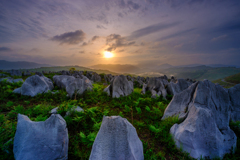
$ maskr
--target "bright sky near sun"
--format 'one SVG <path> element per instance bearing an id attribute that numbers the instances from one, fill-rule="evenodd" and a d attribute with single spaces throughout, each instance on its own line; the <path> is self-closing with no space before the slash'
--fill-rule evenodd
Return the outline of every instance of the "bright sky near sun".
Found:
<path id="1" fill-rule="evenodd" d="M 171 0 L 80 0 L 55 0 L 47 1 L 25 0 L 0 0 L 0 59 L 12 61 L 29 61 L 57 65 L 75 65 L 90 66 L 96 64 L 129 64 L 150 65 L 168 63 L 173 65 L 196 64 L 227 64 L 238 65 L 240 57 L 240 9 L 240 1 L 238 0 Z"/>

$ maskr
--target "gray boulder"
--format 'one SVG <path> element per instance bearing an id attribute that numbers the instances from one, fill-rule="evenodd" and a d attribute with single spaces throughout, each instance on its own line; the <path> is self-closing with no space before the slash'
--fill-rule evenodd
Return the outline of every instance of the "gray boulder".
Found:
<path id="1" fill-rule="evenodd" d="M 178 79 L 175 81 L 176 80 L 171 80 L 171 81 L 169 84 L 168 82 L 167 89 L 168 94 L 175 95 L 177 93 L 179 93 L 188 88 L 188 87 L 193 83 L 184 79 Z"/>
<path id="2" fill-rule="evenodd" d="M 70 109 L 72 110 L 66 112 L 66 115 L 64 116 L 68 116 L 75 112 L 84 112 L 84 111 L 81 107 L 77 106 L 74 107 Z"/>
<path id="3" fill-rule="evenodd" d="M 22 71 L 18 70 L 8 70 L 7 73 L 10 73 L 11 76 L 20 76 L 21 78 L 22 74 Z"/>
<path id="4" fill-rule="evenodd" d="M 104 77 L 105 82 L 110 83 L 114 78 L 115 77 L 110 74 L 105 74 Z"/>
<path id="5" fill-rule="evenodd" d="M 66 75 L 55 75 L 54 77 L 53 75 L 53 80 L 56 85 L 60 88 L 62 89 L 66 89 L 66 87 L 70 81 L 75 80 L 75 77 Z"/>
<path id="6" fill-rule="evenodd" d="M 0 77 L 7 77 L 7 75 L 2 73 L 0 73 Z"/>
<path id="7" fill-rule="evenodd" d="M 191 157 L 195 158 L 200 159 L 201 155 L 204 158 L 211 158 L 218 157 L 222 158 L 226 153 L 231 153 L 236 146 L 237 138 L 233 131 L 230 129 L 229 124 L 231 108 L 230 98 L 229 100 L 228 92 L 220 86 L 214 84 L 207 80 L 202 81 L 204 82 L 198 82 L 196 87 L 193 85 L 186 90 L 181 93 L 176 95 L 177 97 L 173 99 L 174 103 L 169 103 L 174 106 L 173 104 L 179 102 L 179 106 L 175 105 L 178 112 L 183 113 L 183 109 L 185 109 L 185 114 L 186 119 L 182 118 L 184 121 L 171 127 L 170 131 L 175 141 L 177 147 L 182 149 L 190 154 Z M 187 95 L 184 98 L 184 92 Z M 182 96 L 183 100 L 180 100 Z M 169 112 L 171 110 L 168 108 Z"/>
<path id="8" fill-rule="evenodd" d="M 150 91 L 152 94 L 152 98 L 156 98 L 156 96 L 158 96 L 162 95 L 164 99 L 165 98 L 166 100 L 167 92 L 168 91 L 166 91 L 164 83 L 165 79 L 164 79 L 157 77 L 153 77 L 149 79 L 147 85 L 143 85 L 142 92 L 142 94 L 145 94 L 146 91 Z"/>
<path id="9" fill-rule="evenodd" d="M 193 95 L 197 86 L 198 83 L 194 83 L 185 90 L 181 92 L 174 95 L 173 98 L 165 110 L 163 115 L 162 120 L 166 119 L 167 117 L 178 116 L 179 120 L 185 119 L 187 114 L 188 105 L 189 105 L 193 98 Z"/>
<path id="10" fill-rule="evenodd" d="M 91 81 L 87 78 L 82 79 L 78 78 L 76 78 L 74 79 L 69 81 L 66 87 L 66 91 L 67 91 L 69 97 L 70 97 L 71 99 L 74 94 L 78 94 L 80 95 L 84 93 L 84 92 L 88 90 L 89 91 L 93 90 L 92 89 L 92 85 Z"/>
<path id="11" fill-rule="evenodd" d="M 46 77 L 42 76 L 34 75 L 35 76 L 28 77 L 20 88 L 14 90 L 13 92 L 16 93 L 33 97 L 40 93 L 45 93 L 54 88 L 52 81 Z"/>
<path id="12" fill-rule="evenodd" d="M 121 96 L 126 96 L 132 93 L 133 91 L 133 83 L 132 81 L 128 81 L 126 77 L 123 75 L 119 75 L 121 76 L 116 76 L 111 82 L 111 83 L 108 87 L 104 89 L 104 92 L 108 93 L 110 95 L 114 98 L 119 98 Z"/>
<path id="13" fill-rule="evenodd" d="M 22 78 L 14 79 L 11 77 L 8 77 L 4 78 L 0 78 L 0 82 L 4 80 L 5 80 L 10 83 L 14 83 L 23 82 L 23 79 Z"/>
<path id="14" fill-rule="evenodd" d="M 42 76 L 44 76 L 43 73 L 39 72 L 35 72 L 35 75 Z"/>
<path id="15" fill-rule="evenodd" d="M 229 89 L 228 88 L 228 92 L 230 97 L 232 107 L 231 108 L 231 120 L 234 121 L 240 121 L 240 84 L 238 84 L 233 87 Z"/>
<path id="16" fill-rule="evenodd" d="M 90 80 L 87 77 L 83 76 L 82 77 L 84 78 L 76 78 L 72 76 L 64 75 L 55 75 L 53 78 L 54 81 L 57 86 L 63 89 L 66 89 L 67 92 L 69 97 L 72 98 L 73 95 L 76 94 L 82 94 L 86 91 L 88 90 L 91 91 L 92 89 L 92 84 Z"/>
<path id="17" fill-rule="evenodd" d="M 65 120 L 58 114 L 52 114 L 46 121 L 40 122 L 35 122 L 31 121 L 28 117 L 24 115 L 18 114 L 18 118 L 17 129 L 15 134 L 13 152 L 14 152 L 14 156 L 16 160 L 32 160 L 36 159 L 49 160 L 64 160 L 68 159 L 68 131 Z"/>
<path id="18" fill-rule="evenodd" d="M 91 71 L 87 71 L 86 77 L 90 80 L 94 82 L 101 82 L 101 76 L 96 73 Z"/>
<path id="19" fill-rule="evenodd" d="M 26 76 L 31 76 L 31 72 L 29 72 L 28 70 L 24 72 L 23 75 Z"/>
<path id="20" fill-rule="evenodd" d="M 136 130 L 132 125 L 132 124 L 127 121 L 127 119 L 117 116 L 105 117 L 104 115 L 101 127 L 93 144 L 91 154 L 89 159 L 92 160 L 143 160 L 144 158 L 143 151 L 143 147 L 142 143 L 137 134 Z"/>

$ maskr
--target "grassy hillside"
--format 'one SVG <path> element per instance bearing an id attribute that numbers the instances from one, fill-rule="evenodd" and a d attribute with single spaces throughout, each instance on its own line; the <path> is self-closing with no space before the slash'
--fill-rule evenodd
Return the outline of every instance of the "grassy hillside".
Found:
<path id="1" fill-rule="evenodd" d="M 9 160 L 13 160 L 14 159 L 12 151 L 13 145 L 13 141 L 11 141 L 15 134 L 17 122 L 17 114 L 20 113 L 26 115 L 33 121 L 44 121 L 50 116 L 49 111 L 55 107 L 59 107 L 58 113 L 63 116 L 67 124 L 69 135 L 69 150 L 68 152 L 69 160 L 85 160 L 89 159 L 92 145 L 100 127 L 103 115 L 110 116 L 115 115 L 119 115 L 127 119 L 136 129 L 139 137 L 143 144 L 144 150 L 144 156 L 146 160 L 189 160 L 188 154 L 182 152 L 176 148 L 169 132 L 172 125 L 179 122 L 175 117 L 160 121 L 165 109 L 170 102 L 172 97 L 168 95 L 166 101 L 161 97 L 154 99 L 150 98 L 152 93 L 148 92 L 144 95 L 141 94 L 141 88 L 135 88 L 133 93 L 126 97 L 122 97 L 118 99 L 109 97 L 103 90 L 106 86 L 101 83 L 93 84 L 93 92 L 87 92 L 83 95 L 76 98 L 76 100 L 72 100 L 66 97 L 66 90 L 61 90 L 55 86 L 54 91 L 60 91 L 55 94 L 50 93 L 40 94 L 35 97 L 21 96 L 11 93 L 14 89 L 21 86 L 21 83 L 11 84 L 1 81 L 0 86 L 0 159 Z M 237 149 L 235 155 L 227 154 L 223 159 L 240 159 L 240 129 L 235 126 L 239 123 L 231 123 L 230 127 L 232 128 L 238 137 Z M 75 106 L 81 106 L 85 111 L 81 113 L 73 113 L 72 115 L 65 117 L 66 112 Z M 53 74 L 45 75 L 46 76 L 52 79 Z M 7 150 L 9 154 L 6 153 Z"/>
<path id="2" fill-rule="evenodd" d="M 239 84 L 240 82 L 240 73 L 230 76 L 226 77 L 225 80 L 226 81 L 232 83 Z"/>
<path id="3" fill-rule="evenodd" d="M 178 78 L 189 78 L 199 80 L 207 79 L 211 81 L 224 78 L 235 74 L 240 73 L 240 68 L 228 67 L 214 68 L 206 66 L 198 66 L 196 67 L 189 67 L 173 68 L 161 70 L 159 72 L 168 75 L 166 76 L 170 76 L 172 75 Z"/>
<path id="4" fill-rule="evenodd" d="M 70 68 L 74 68 L 79 71 L 93 71 L 99 74 L 102 73 L 116 75 L 119 73 L 112 72 L 107 70 L 105 70 L 91 69 L 86 67 L 78 66 L 58 66 L 54 67 L 44 67 L 33 69 L 27 69 L 30 71 L 35 71 L 33 72 L 39 71 L 37 72 L 48 71 L 56 71 L 54 72 L 65 70 L 69 70 Z M 22 71 L 24 71 L 23 69 Z"/>

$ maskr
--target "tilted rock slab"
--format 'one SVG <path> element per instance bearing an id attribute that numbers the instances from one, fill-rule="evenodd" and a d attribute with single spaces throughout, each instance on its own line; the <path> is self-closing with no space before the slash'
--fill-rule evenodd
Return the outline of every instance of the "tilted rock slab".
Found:
<path id="1" fill-rule="evenodd" d="M 231 108 L 231 120 L 234 121 L 240 121 L 240 84 L 239 84 L 235 85 L 236 86 L 230 88 L 229 90 L 228 88 L 228 92 L 230 97 L 232 107 Z"/>
<path id="2" fill-rule="evenodd" d="M 162 95 L 164 99 L 165 98 L 166 100 L 167 92 L 165 88 L 165 85 L 163 84 L 167 83 L 165 79 L 158 77 L 152 77 L 152 79 L 151 77 L 146 85 L 143 85 L 142 92 L 142 94 L 145 94 L 146 91 L 150 91 L 152 94 L 152 98 L 156 98 L 156 96 L 158 96 Z"/>
<path id="3" fill-rule="evenodd" d="M 45 93 L 54 88 L 52 81 L 48 78 L 44 76 L 41 76 L 35 75 L 27 78 L 21 87 L 14 90 L 13 92 L 16 93 L 23 95 L 25 95 L 33 97 L 40 93 Z"/>
<path id="4" fill-rule="evenodd" d="M 13 150 L 15 159 L 18 160 L 64 160 L 68 159 L 68 143 L 69 141 L 68 136 L 68 131 L 65 120 L 58 114 L 53 114 L 45 121 L 39 122 L 35 122 L 31 121 L 28 117 L 24 115 L 18 114 L 18 119 L 17 128 L 14 140 L 14 145 Z"/>
<path id="5" fill-rule="evenodd" d="M 176 95 L 174 94 L 179 93 L 188 88 L 188 87 L 193 83 L 184 79 L 177 79 L 176 83 L 175 84 L 173 80 L 172 79 L 170 83 L 168 83 L 167 88 L 167 92 L 172 95 Z"/>
<path id="6" fill-rule="evenodd" d="M 171 127 L 170 131 L 175 141 L 177 147 L 182 149 L 190 154 L 191 157 L 199 159 L 201 156 L 210 158 L 219 157 L 223 157 L 227 153 L 231 153 L 236 146 L 237 138 L 234 132 L 230 129 L 229 124 L 230 117 L 231 107 L 230 99 L 227 91 L 219 85 L 216 85 L 211 82 L 207 80 L 204 80 L 192 85 L 186 90 L 179 94 L 175 95 L 165 112 L 168 116 L 172 115 L 176 115 L 178 113 L 187 115 L 182 116 L 183 123 L 176 124 Z M 175 105 L 176 113 L 173 109 Z M 185 110 L 185 113 L 182 111 Z"/>
<path id="7" fill-rule="evenodd" d="M 143 150 L 143 146 L 141 141 L 138 136 L 135 128 L 126 119 L 119 116 L 111 116 L 109 117 L 104 115 L 100 130 L 99 131 L 92 147 L 91 155 L 90 156 L 90 160 L 144 160 Z"/>
<path id="8" fill-rule="evenodd" d="M 119 98 L 121 96 L 126 96 L 132 93 L 133 91 L 133 83 L 132 81 L 128 81 L 126 77 L 123 75 L 118 75 L 120 76 L 115 76 L 113 80 L 112 80 L 110 85 L 104 89 L 104 93 L 105 92 L 109 95 L 110 95 L 114 98 Z"/>
<path id="9" fill-rule="evenodd" d="M 196 88 L 198 83 L 197 82 L 193 84 L 185 90 L 179 93 L 175 94 L 172 100 L 167 107 L 164 112 L 162 119 L 163 120 L 169 117 L 178 116 L 179 120 L 182 120 L 186 118 L 187 114 L 188 105 L 192 102 L 192 99 Z"/>

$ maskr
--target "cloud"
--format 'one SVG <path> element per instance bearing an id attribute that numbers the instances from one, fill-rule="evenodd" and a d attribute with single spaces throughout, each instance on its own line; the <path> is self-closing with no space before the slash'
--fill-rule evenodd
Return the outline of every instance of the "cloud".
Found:
<path id="1" fill-rule="evenodd" d="M 128 37 L 132 39 L 137 38 L 148 35 L 149 34 L 151 34 L 157 32 L 174 27 L 180 24 L 180 22 L 176 22 L 172 23 L 167 23 L 169 24 L 160 23 L 152 25 L 146 27 L 135 31 L 131 33 L 130 37 Z"/>
<path id="2" fill-rule="evenodd" d="M 64 44 L 71 45 L 79 44 L 81 42 L 85 39 L 86 35 L 82 30 L 77 30 L 74 32 L 67 32 L 60 35 L 57 35 L 51 38 L 50 40 L 58 42 L 60 42 L 60 45 Z"/>
<path id="3" fill-rule="evenodd" d="M 79 51 L 80 54 L 84 54 L 86 52 L 84 51 Z"/>
<path id="4" fill-rule="evenodd" d="M 110 51 L 113 51 L 120 47 L 126 47 L 131 46 L 135 44 L 135 41 L 128 41 L 126 37 L 122 37 L 121 35 L 116 34 L 112 34 L 106 37 L 106 45 L 109 47 L 105 50 L 112 52 Z"/>
<path id="5" fill-rule="evenodd" d="M 127 6 L 131 9 L 138 10 L 140 7 L 140 5 L 132 1 L 128 1 L 127 4 Z"/>
<path id="6" fill-rule="evenodd" d="M 91 41 L 94 41 L 100 38 L 99 36 L 93 36 Z"/>
<path id="7" fill-rule="evenodd" d="M 161 38 L 157 39 L 157 41 L 168 40 L 166 39 L 174 38 L 179 36 L 186 35 L 186 34 L 195 30 L 195 28 L 191 28 L 191 29 L 186 30 L 175 33 Z"/>
<path id="8" fill-rule="evenodd" d="M 108 29 L 102 25 L 97 25 L 96 27 L 99 29 Z"/>
<path id="9" fill-rule="evenodd" d="M 212 39 L 210 40 L 213 41 L 224 40 L 225 39 L 229 36 L 225 35 L 221 35 L 223 36 L 219 36 Z"/>
<path id="10" fill-rule="evenodd" d="M 7 47 L 0 47 L 0 52 L 8 52 L 13 50 Z"/>
<path id="11" fill-rule="evenodd" d="M 81 46 L 87 46 L 89 44 L 87 42 L 83 42 Z"/>

